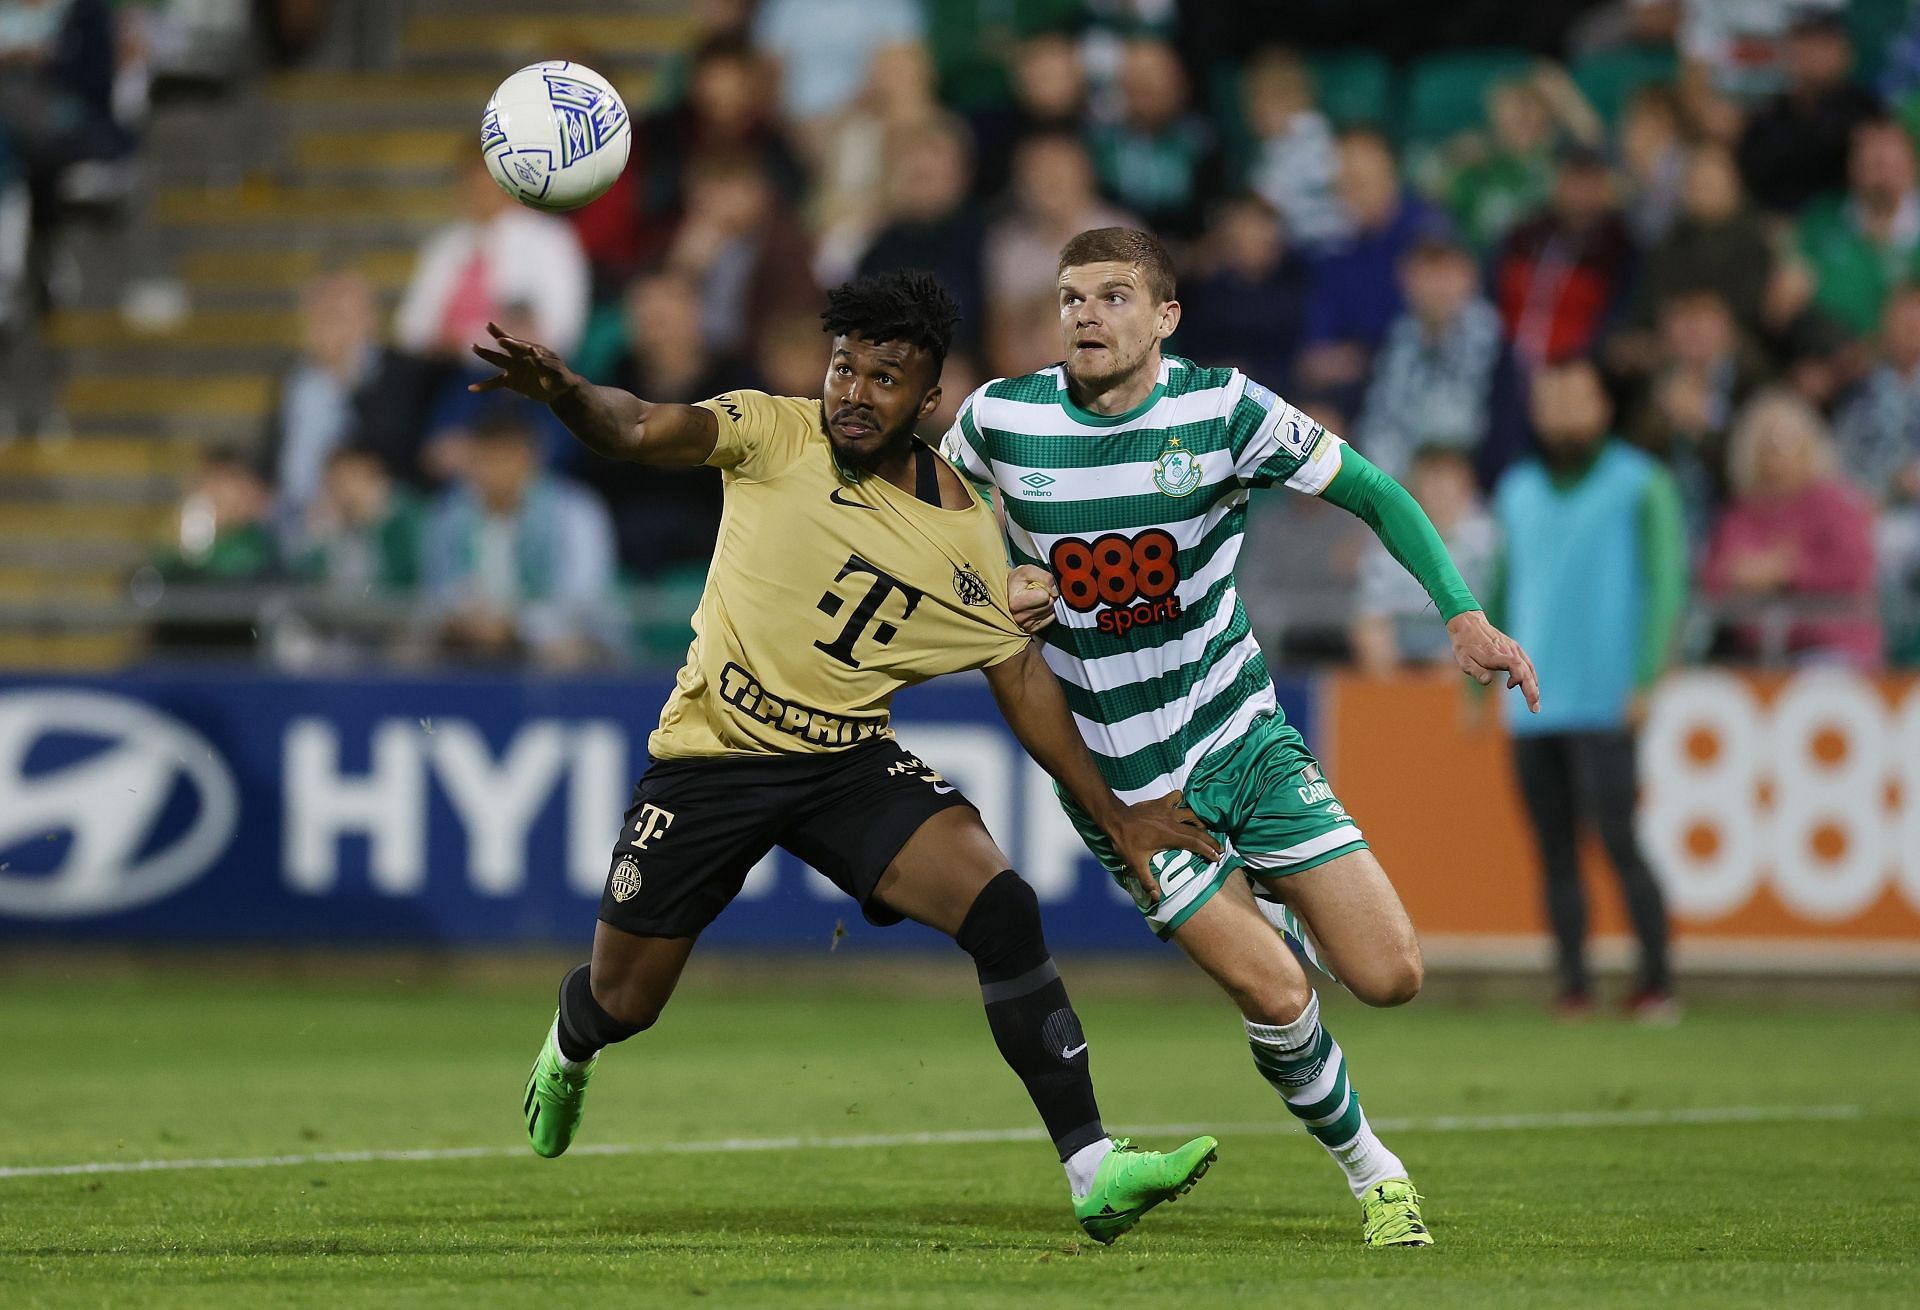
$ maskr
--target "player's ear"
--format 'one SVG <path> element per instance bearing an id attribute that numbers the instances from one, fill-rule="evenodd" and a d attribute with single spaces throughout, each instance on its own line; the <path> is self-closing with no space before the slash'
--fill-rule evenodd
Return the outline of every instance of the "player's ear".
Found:
<path id="1" fill-rule="evenodd" d="M 1176 300 L 1171 300 L 1160 306 L 1160 318 L 1156 328 L 1156 337 L 1163 341 L 1173 335 L 1180 323 L 1182 311 L 1180 303 Z"/>
<path id="2" fill-rule="evenodd" d="M 942 394 L 942 387 L 936 383 L 923 397 L 918 410 L 918 418 L 926 418 L 938 407 Z"/>

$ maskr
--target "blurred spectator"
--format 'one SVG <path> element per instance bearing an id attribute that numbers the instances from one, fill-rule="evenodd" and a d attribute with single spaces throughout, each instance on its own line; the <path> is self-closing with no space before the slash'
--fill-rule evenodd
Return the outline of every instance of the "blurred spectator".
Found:
<path id="1" fill-rule="evenodd" d="M 1249 192 L 1221 203 L 1202 247 L 1199 270 L 1182 280 L 1180 298 L 1185 308 L 1176 348 L 1206 366 L 1234 366 L 1274 390 L 1291 390 L 1294 365 L 1304 336 L 1308 274 L 1305 262 L 1289 248 L 1280 217 L 1265 199 Z"/>
<path id="2" fill-rule="evenodd" d="M 1592 7 L 1573 24 L 1567 33 L 1567 45 L 1570 55 L 1587 55 L 1620 50 L 1666 51 L 1673 48 L 1679 33 L 1682 5 L 1681 0 L 1608 0 Z"/>
<path id="3" fill-rule="evenodd" d="M 1353 594 L 1361 562 L 1375 537 L 1359 519 L 1316 496 L 1254 496 L 1248 509 L 1248 540 L 1235 573 L 1254 634 L 1275 664 L 1345 657 Z M 1307 393 L 1294 399 L 1303 413 L 1332 433 L 1349 430 L 1345 414 L 1323 396 Z"/>
<path id="4" fill-rule="evenodd" d="M 1875 612 L 1876 580 L 1872 507 L 1865 496 L 1839 477 L 1834 451 L 1819 414 L 1796 396 L 1775 391 L 1758 397 L 1740 416 L 1731 441 L 1728 464 L 1731 499 L 1715 528 L 1701 575 L 1705 592 L 1718 598 L 1755 602 L 1773 600 L 1824 602 L 1847 612 L 1837 617 L 1811 617 L 1788 622 L 1783 639 L 1788 654 L 1841 659 L 1863 669 L 1878 668 L 1882 657 L 1881 628 Z M 1763 624 L 1744 621 L 1733 630 L 1734 645 L 1745 654 L 1761 654 L 1767 643 Z"/>
<path id="5" fill-rule="evenodd" d="M 1880 337 L 1878 363 L 1840 415 L 1834 428 L 1842 465 L 1853 482 L 1875 494 L 1883 504 L 1920 506 L 1920 287 L 1910 284 L 1893 293 L 1886 305 Z"/>
<path id="6" fill-rule="evenodd" d="M 1403 258 L 1400 271 L 1408 308 L 1395 320 L 1374 362 L 1372 377 L 1353 437 L 1366 457 L 1397 478 L 1407 476 L 1416 450 L 1438 448 L 1455 450 L 1468 462 L 1481 487 L 1490 489 L 1507 466 L 1522 455 L 1526 442 L 1525 402 L 1513 353 L 1503 337 L 1498 313 L 1480 294 L 1477 269 L 1469 250 L 1447 238 L 1425 238 Z"/>
<path id="7" fill-rule="evenodd" d="M 797 201 L 806 183 L 803 167 L 776 118 L 773 69 L 739 36 L 715 36 L 694 49 L 684 97 L 634 123 L 630 164 L 605 196 L 569 216 L 603 290 L 616 287 L 660 258 L 671 240 L 686 203 L 686 174 L 691 161 L 723 155 L 755 159 L 783 201 Z"/>
<path id="8" fill-rule="evenodd" d="M 1361 560 L 1349 640 L 1360 671 L 1377 677 L 1393 673 L 1405 661 L 1454 668 L 1450 638 L 1424 589 L 1376 539 Z M 1485 595 L 1493 573 L 1497 540 L 1493 524 L 1481 500 L 1472 463 L 1465 451 L 1453 446 L 1423 446 L 1412 454 L 1406 486 L 1430 518 L 1465 580 L 1477 595 Z"/>
<path id="9" fill-rule="evenodd" d="M 505 306 L 520 303 L 532 308 L 534 339 L 563 355 L 571 354 L 582 338 L 589 302 L 591 272 L 576 235 L 564 219 L 535 212 L 513 202 L 493 180 L 483 161 L 476 159 L 464 170 L 462 188 L 463 217 L 426 239 L 395 319 L 395 342 L 402 349 L 418 355 L 458 359 L 469 356 L 471 345 L 486 340 L 486 323 L 498 320 Z"/>
<path id="10" fill-rule="evenodd" d="M 439 643 L 447 653 L 483 661 L 509 660 L 524 654 L 546 668 L 570 668 L 593 663 L 620 649 L 619 606 L 614 591 L 614 534 L 605 509 L 592 494 L 568 480 L 540 471 L 530 405 L 501 400 L 474 430 L 472 453 L 460 485 L 446 493 L 434 508 L 428 527 L 422 573 L 427 600 L 439 623 Z"/>
<path id="11" fill-rule="evenodd" d="M 810 273 L 811 252 L 807 236 L 791 212 L 778 204 L 772 189 L 756 161 L 732 155 L 696 161 L 688 171 L 688 209 L 666 261 L 669 267 L 695 281 L 702 297 L 702 332 L 710 350 L 724 355 L 751 352 L 761 325 L 793 307 L 815 308 L 820 292 Z"/>
<path id="12" fill-rule="evenodd" d="M 1679 50 L 1687 60 L 1703 69 L 1716 93 L 1748 101 L 1780 91 L 1785 81 L 1784 66 L 1789 29 L 1813 11 L 1845 12 L 1847 0 L 1683 0 Z"/>
<path id="13" fill-rule="evenodd" d="M 1653 337 L 1661 307 L 1674 297 L 1698 290 L 1714 291 L 1743 333 L 1761 333 L 1768 291 L 1775 265 L 1774 244 L 1764 220 L 1744 205 L 1734 161 L 1724 148 L 1707 143 L 1688 155 L 1680 220 L 1647 255 L 1628 312 L 1628 329 L 1609 342 L 1609 360 L 1618 369 L 1642 373 L 1655 363 Z"/>
<path id="14" fill-rule="evenodd" d="M 1742 341 L 1725 302 L 1710 289 L 1676 293 L 1661 306 L 1659 335 L 1661 366 L 1652 377 L 1646 401 L 1630 429 L 1637 444 L 1664 461 L 1679 487 L 1691 542 L 1703 545 L 1723 495 L 1727 440 L 1736 414 L 1763 381 L 1764 364 Z"/>
<path id="15" fill-rule="evenodd" d="M 946 114 L 889 141 L 886 177 L 888 219 L 859 261 L 857 272 L 863 275 L 902 269 L 923 269 L 935 274 L 953 295 L 962 316 L 955 329 L 955 342 L 968 349 L 980 340 L 986 314 L 981 263 L 985 224 L 971 198 L 971 144 L 964 121 Z"/>
<path id="16" fill-rule="evenodd" d="M 273 494 L 253 464 L 235 451 L 217 448 L 206 451 L 198 471 L 182 497 L 178 512 L 176 544 L 156 556 L 155 567 L 169 581 L 206 582 L 254 581 L 272 576 L 278 569 L 279 555 L 267 521 Z"/>
<path id="17" fill-rule="evenodd" d="M 0 122 L 0 341 L 4 340 L 10 329 L 29 317 L 28 271 L 31 242 L 32 207 L 23 167 L 12 153 L 4 122 Z"/>
<path id="18" fill-rule="evenodd" d="M 1842 189 L 1847 183 L 1846 154 L 1854 128 L 1881 112 L 1877 95 L 1849 80 L 1854 58 L 1843 12 L 1818 8 L 1795 16 L 1783 42 L 1781 62 L 1786 88 L 1752 115 L 1739 144 L 1739 164 L 1747 185 L 1757 202 L 1772 211 L 1793 212 L 1817 195 Z"/>
<path id="19" fill-rule="evenodd" d="M 1792 318 L 1781 336 L 1778 352 L 1788 387 L 1824 415 L 1836 408 L 1867 369 L 1862 345 L 1822 311 L 1808 308 Z"/>
<path id="20" fill-rule="evenodd" d="M 1815 303 L 1855 334 L 1866 335 L 1875 331 L 1889 287 L 1920 275 L 1920 193 L 1916 193 L 1914 149 L 1903 128 L 1889 119 L 1870 119 L 1853 130 L 1848 166 L 1849 190 L 1844 196 L 1815 199 L 1799 217 L 1798 244 L 1813 273 Z"/>
<path id="21" fill-rule="evenodd" d="M 1587 352 L 1596 342 L 1631 274 L 1631 242 L 1614 202 L 1612 178 L 1603 154 L 1577 145 L 1564 151 L 1555 171 L 1551 201 L 1546 212 L 1516 228 L 1498 254 L 1492 277 L 1497 303 L 1518 358 L 1528 369 Z"/>
<path id="22" fill-rule="evenodd" d="M 150 570 L 134 578 L 135 593 L 147 592 L 149 580 L 158 575 L 150 594 L 160 596 L 171 587 L 189 588 L 189 600 L 176 602 L 152 628 L 148 638 L 156 648 L 192 652 L 247 649 L 257 645 L 258 637 L 251 606 L 239 597 L 231 610 L 195 607 L 190 593 L 246 588 L 279 580 L 281 559 L 268 521 L 272 494 L 256 467 L 236 451 L 208 449 L 179 503 L 175 544 L 155 554 Z"/>
<path id="23" fill-rule="evenodd" d="M 818 312 L 811 310 L 791 310 L 773 321 L 761 334 L 759 345 L 754 357 L 754 372 L 770 395 L 817 398 L 822 393 L 825 369 L 822 362 L 822 328 Z"/>
<path id="24" fill-rule="evenodd" d="M 1015 50 L 1012 68 L 1012 103 L 1003 109 L 984 109 L 971 113 L 978 155 L 976 195 L 984 201 L 998 196 L 1010 186 L 1017 185 L 1015 156 L 1020 146 L 1031 136 L 1046 133 L 1079 134 L 1086 114 L 1086 81 L 1076 44 L 1063 32 L 1050 32 L 1026 39 Z"/>
<path id="25" fill-rule="evenodd" d="M 1083 16 L 1084 0 L 1024 0 L 1016 5 L 997 0 L 923 0 L 929 26 L 928 45 L 937 55 L 942 99 L 971 120 L 982 111 L 991 112 L 1022 97 L 1020 64 L 1031 41 L 1048 39 L 1070 31 Z"/>
<path id="26" fill-rule="evenodd" d="M 1017 377 L 1060 361 L 1060 306 L 1058 294 L 1050 279 L 1045 289 L 1035 289 L 1024 296 L 997 307 L 996 331 L 989 344 L 987 370 L 995 377 Z"/>
<path id="27" fill-rule="evenodd" d="M 1516 776 L 1538 842 L 1549 919 L 1556 942 L 1561 1015 L 1581 1018 L 1593 1007 L 1584 956 L 1587 916 L 1579 870 L 1578 837 L 1583 820 L 1596 827 L 1618 878 L 1640 950 L 1640 967 L 1629 1011 L 1651 1022 L 1674 1019 L 1664 899 L 1635 837 L 1635 734 L 1644 716 L 1646 695 L 1669 663 L 1686 588 L 1687 566 L 1678 504 L 1671 479 L 1651 457 L 1609 436 L 1610 409 L 1598 372 L 1587 360 L 1576 358 L 1543 366 L 1533 379 L 1530 403 L 1541 454 L 1510 469 L 1495 493 L 1495 515 L 1501 537 L 1499 580 L 1488 596 L 1489 616 L 1529 652 L 1545 689 L 1539 713 L 1508 713 Z"/>
<path id="28" fill-rule="evenodd" d="M 435 374 L 433 390 L 428 394 L 424 423 L 418 433 L 418 449 L 410 463 L 402 466 L 411 479 L 438 487 L 464 474 L 471 454 L 474 431 L 487 415 L 498 410 L 501 398 L 491 393 L 475 393 L 470 385 L 492 376 L 495 370 L 469 351 Z M 527 413 L 536 435 L 536 447 L 542 462 L 552 467 L 570 467 L 583 449 L 549 407 L 535 406 Z M 497 324 L 508 335 L 525 340 L 539 340 L 531 306 L 510 304 L 500 308 Z"/>
<path id="29" fill-rule="evenodd" d="M 348 441 L 376 452 L 392 471 L 415 476 L 416 450 L 427 421 L 426 407 L 437 385 L 422 364 L 381 347 L 378 304 L 371 284 L 357 272 L 342 270 L 320 274 L 302 289 L 300 307 L 301 355 L 280 382 L 277 408 L 268 425 L 264 462 L 272 469 L 277 495 L 275 517 L 286 541 L 298 536 L 311 503 L 320 491 L 329 456 Z"/>
<path id="30" fill-rule="evenodd" d="M 812 222 L 818 237 L 814 271 L 820 285 L 834 285 L 851 277 L 860 257 L 887 218 L 887 188 L 891 146 L 944 115 L 935 93 L 934 71 L 927 50 L 915 42 L 884 47 L 874 53 L 869 80 L 861 95 L 823 131 L 817 182 L 812 199 Z"/>
<path id="31" fill-rule="evenodd" d="M 1249 140 L 1232 173 L 1238 184 L 1264 197 L 1282 216 L 1291 245 L 1302 253 L 1315 254 L 1348 235 L 1348 219 L 1337 192 L 1338 150 L 1332 125 L 1315 104 L 1313 79 L 1304 59 L 1291 49 L 1271 48 L 1254 55 L 1242 72 L 1242 111 Z"/>
<path id="32" fill-rule="evenodd" d="M 1553 175 L 1553 152 L 1561 137 L 1588 145 L 1597 144 L 1605 131 L 1597 116 L 1563 69 L 1543 61 L 1528 78 L 1501 81 L 1488 92 L 1488 119 L 1492 137 L 1485 157 L 1458 170 L 1447 187 L 1447 202 L 1468 244 L 1482 253 L 1496 248 L 1514 226 L 1540 209 L 1549 198 Z"/>
<path id="33" fill-rule="evenodd" d="M 106 0 L 13 0 L 0 6 L 0 123 L 24 167 L 42 213 L 51 213 L 57 198 L 56 186 L 63 171 L 78 161 L 112 158 L 124 152 L 131 142 L 115 116 L 116 39 L 114 17 Z"/>
<path id="34" fill-rule="evenodd" d="M 1117 204 L 1141 216 L 1158 233 L 1175 238 L 1195 235 L 1203 222 L 1205 199 L 1216 179 L 1217 151 L 1213 130 L 1205 118 L 1192 109 L 1187 74 L 1172 46 L 1161 40 L 1140 38 L 1128 42 L 1120 78 L 1124 109 L 1118 122 L 1094 128 L 1089 137 L 1091 153 L 1105 193 Z"/>
<path id="35" fill-rule="evenodd" d="M 987 332 L 996 341 L 1008 330 L 1007 319 L 1042 288 L 1051 288 L 1056 278 L 1059 252 L 1069 239 L 1083 231 L 1108 226 L 1139 227 L 1138 219 L 1103 202 L 1096 190 L 1091 162 L 1077 134 L 1044 131 L 1024 139 L 1015 153 L 1011 208 L 987 229 L 982 259 L 987 301 Z"/>
<path id="36" fill-rule="evenodd" d="M 374 593 L 405 595 L 419 585 L 425 511 L 419 497 L 397 485 L 376 450 L 350 445 L 334 448 L 327 457 L 322 488 L 307 512 L 297 552 L 292 554 L 295 570 L 344 598 L 358 599 Z"/>
<path id="37" fill-rule="evenodd" d="M 1432 208 L 1402 187 L 1391 146 L 1377 131 L 1359 128 L 1341 134 L 1338 188 L 1352 230 L 1346 239 L 1311 261 L 1306 350 L 1299 369 L 1302 382 L 1312 390 L 1355 389 L 1363 382 L 1372 354 L 1403 307 L 1398 272 L 1400 261 L 1419 237 L 1437 230 L 1444 222 Z"/>
<path id="38" fill-rule="evenodd" d="M 583 451 L 577 475 L 606 499 L 612 513 L 621 564 L 639 575 L 650 575 L 675 566 L 704 563 L 711 557 L 721 510 L 720 479 L 708 469 L 645 465 L 607 460 Z M 614 368 L 609 383 L 655 403 L 693 403 L 741 386 L 742 365 L 711 355 L 699 331 L 700 303 L 697 289 L 682 275 L 664 272 L 634 282 L 623 301 L 628 347 Z M 814 372 L 819 372 L 819 327 L 813 322 Z"/>
<path id="39" fill-rule="evenodd" d="M 1625 219 L 1637 245 L 1648 249 L 1663 239 L 1679 216 L 1689 155 L 1683 135 L 1681 105 L 1672 88 L 1660 84 L 1641 88 L 1629 102 L 1620 127 L 1621 160 L 1627 191 Z"/>
<path id="40" fill-rule="evenodd" d="M 802 131 L 810 145 L 816 142 L 824 121 L 847 106 L 867 83 L 872 55 L 884 46 L 925 40 L 921 6 L 913 0 L 763 0 L 753 20 L 752 37 L 754 44 L 779 62 L 783 116 Z"/>

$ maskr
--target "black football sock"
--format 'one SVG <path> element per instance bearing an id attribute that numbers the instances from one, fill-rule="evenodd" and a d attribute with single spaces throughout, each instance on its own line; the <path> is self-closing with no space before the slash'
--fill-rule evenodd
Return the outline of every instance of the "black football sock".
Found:
<path id="1" fill-rule="evenodd" d="M 956 935 L 956 941 L 975 961 L 990 1029 L 1004 1060 L 1023 1081 L 1062 1160 L 1105 1138 L 1089 1071 L 1088 1046 L 1064 985 L 1046 947 L 1037 898 L 1031 888 L 1011 869 L 999 873 L 979 894 Z"/>
<path id="2" fill-rule="evenodd" d="M 604 1047 L 623 1041 L 644 1029 L 639 1026 L 624 1023 L 608 1013 L 592 996 L 588 964 L 583 963 L 568 973 L 560 986 L 557 1042 L 561 1052 L 568 1060 L 578 1062 L 587 1060 Z"/>

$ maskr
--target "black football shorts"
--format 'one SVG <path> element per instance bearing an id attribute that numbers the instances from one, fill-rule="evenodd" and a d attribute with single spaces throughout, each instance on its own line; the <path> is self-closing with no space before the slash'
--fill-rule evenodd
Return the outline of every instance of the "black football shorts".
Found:
<path id="1" fill-rule="evenodd" d="M 925 821 L 947 808 L 970 804 L 954 786 L 890 738 L 879 738 L 839 752 L 803 755 L 674 759 L 653 762 L 639 782 L 615 849 L 597 917 L 612 926 L 637 935 L 673 938 L 698 936 L 740 891 L 751 868 L 777 844 L 808 863 L 858 902 L 868 920 L 880 926 L 899 922 L 902 916 L 874 899 L 874 889 L 890 862 Z"/>

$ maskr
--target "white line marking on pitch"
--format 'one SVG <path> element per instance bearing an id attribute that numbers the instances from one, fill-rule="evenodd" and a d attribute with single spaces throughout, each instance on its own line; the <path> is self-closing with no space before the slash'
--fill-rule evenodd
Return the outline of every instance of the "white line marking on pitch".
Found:
<path id="1" fill-rule="evenodd" d="M 1863 1113 L 1857 1104 L 1791 1107 L 1718 1107 L 1372 1119 L 1376 1131 L 1452 1133 L 1607 1127 L 1638 1127 L 1856 1119 Z M 1046 1140 L 1044 1129 L 1033 1127 L 841 1136 L 797 1136 L 631 1144 L 589 1144 L 571 1149 L 572 1156 L 615 1156 L 737 1153 L 1011 1143 Z M 254 1157 L 91 1162 L 62 1165 L 0 1167 L 0 1179 L 199 1170 L 229 1170 L 381 1162 L 431 1162 L 528 1156 L 526 1146 L 403 1150 L 371 1150 Z M 1220 1135 L 1279 1135 L 1304 1132 L 1293 1120 L 1280 1118 L 1252 1123 L 1144 1125 L 1126 1130 L 1139 1136 L 1173 1136 L 1210 1132 Z"/>

